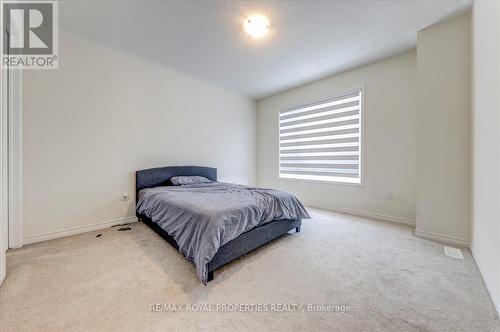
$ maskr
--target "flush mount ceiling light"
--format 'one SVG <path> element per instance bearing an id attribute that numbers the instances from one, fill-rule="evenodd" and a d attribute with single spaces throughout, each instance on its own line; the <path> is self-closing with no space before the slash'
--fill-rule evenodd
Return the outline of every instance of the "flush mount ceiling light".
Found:
<path id="1" fill-rule="evenodd" d="M 253 15 L 246 18 L 243 23 L 243 27 L 245 32 L 249 35 L 255 38 L 261 38 L 266 35 L 270 28 L 270 23 L 268 18 L 262 15 Z"/>

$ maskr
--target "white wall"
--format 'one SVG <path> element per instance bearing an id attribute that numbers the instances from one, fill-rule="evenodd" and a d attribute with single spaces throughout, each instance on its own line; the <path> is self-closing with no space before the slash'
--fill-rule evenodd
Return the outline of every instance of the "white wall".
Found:
<path id="1" fill-rule="evenodd" d="M 500 3 L 496 1 L 475 1 L 472 19 L 472 93 L 472 158 L 473 162 L 472 173 L 472 227 L 471 250 L 498 311 L 500 314 Z"/>
<path id="2" fill-rule="evenodd" d="M 190 77 L 170 69 L 95 43 L 80 36 L 63 30 L 60 35 L 60 68 L 56 70 L 25 71 L 23 78 L 23 173 L 24 237 L 31 241 L 39 235 L 78 228 L 85 230 L 93 224 L 134 216 L 134 172 L 138 169 L 168 165 L 202 165 L 218 167 L 220 180 L 251 184 L 255 183 L 255 102 L 241 95 Z M 130 192 L 130 199 L 127 203 L 120 199 L 123 192 Z"/>
<path id="3" fill-rule="evenodd" d="M 388 216 L 410 221 L 415 219 L 415 197 L 416 85 L 416 55 L 414 50 L 393 57 L 281 93 L 258 101 L 257 128 L 257 163 L 258 185 L 279 188 L 292 192 L 305 202 L 313 205 Z M 278 174 L 279 153 L 278 148 L 278 118 L 279 110 L 330 98 L 340 91 L 364 85 L 364 114 L 365 118 L 364 161 L 364 187 L 329 183 L 307 182 L 288 179 L 279 179 Z M 394 193 L 394 200 L 388 200 L 386 193 Z"/>
<path id="4" fill-rule="evenodd" d="M 6 251 L 8 248 L 8 126 L 7 83 L 7 72 L 3 67 L 0 71 L 0 287 L 6 275 Z"/>
<path id="5" fill-rule="evenodd" d="M 466 246 L 469 241 L 470 219 L 470 13 L 467 14 L 438 23 L 419 32 L 417 39 L 418 120 L 417 145 L 417 216 L 416 235 Z"/>

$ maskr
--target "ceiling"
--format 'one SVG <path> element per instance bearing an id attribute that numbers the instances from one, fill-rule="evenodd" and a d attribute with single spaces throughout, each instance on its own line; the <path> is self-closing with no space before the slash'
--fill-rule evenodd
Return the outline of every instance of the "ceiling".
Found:
<path id="1" fill-rule="evenodd" d="M 410 1 L 241 1 L 237 0 L 229 1 L 115 1 L 60 1 L 60 19 L 63 26 L 111 46 L 164 65 L 198 78 L 242 93 L 255 99 L 259 99 L 287 89 L 413 48 L 416 44 L 416 31 L 445 18 L 469 10 L 472 0 Z M 262 13 L 271 19 L 271 32 L 263 39 L 255 40 L 242 31 L 242 23 L 245 16 L 254 13 Z"/>

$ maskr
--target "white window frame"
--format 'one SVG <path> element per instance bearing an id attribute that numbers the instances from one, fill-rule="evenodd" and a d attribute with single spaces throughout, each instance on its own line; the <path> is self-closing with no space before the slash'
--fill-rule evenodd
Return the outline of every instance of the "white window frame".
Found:
<path id="1" fill-rule="evenodd" d="M 278 119 L 277 120 L 277 137 L 278 141 L 277 148 L 277 176 L 280 181 L 305 182 L 308 183 L 317 183 L 333 185 L 338 185 L 360 187 L 364 187 L 366 182 L 365 171 L 365 160 L 364 156 L 366 148 L 365 141 L 365 124 L 366 120 L 365 109 L 365 102 L 366 88 L 362 85 L 361 85 L 350 88 L 340 90 L 332 96 L 328 98 L 305 102 L 291 106 L 280 108 L 277 112 Z M 361 91 L 360 106 L 360 133 L 359 158 L 360 166 L 359 170 L 360 182 L 356 183 L 332 180 L 303 179 L 286 177 L 281 177 L 280 168 L 280 160 L 281 156 L 280 147 L 280 112 L 302 108 L 332 101 L 338 98 L 357 91 Z"/>

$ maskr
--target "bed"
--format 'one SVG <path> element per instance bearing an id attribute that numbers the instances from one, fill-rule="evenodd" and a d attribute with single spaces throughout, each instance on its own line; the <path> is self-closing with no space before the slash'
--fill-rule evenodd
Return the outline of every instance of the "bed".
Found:
<path id="1" fill-rule="evenodd" d="M 136 171 L 136 214 L 138 219 L 148 226 L 195 264 L 198 277 L 205 285 L 213 279 L 215 270 L 257 248 L 293 230 L 300 232 L 302 218 L 310 218 L 301 202 L 290 194 L 276 190 L 250 187 L 217 181 L 217 169 L 203 166 L 169 166 Z M 171 179 L 180 176 L 201 176 L 212 182 L 180 186 L 172 186 Z"/>

